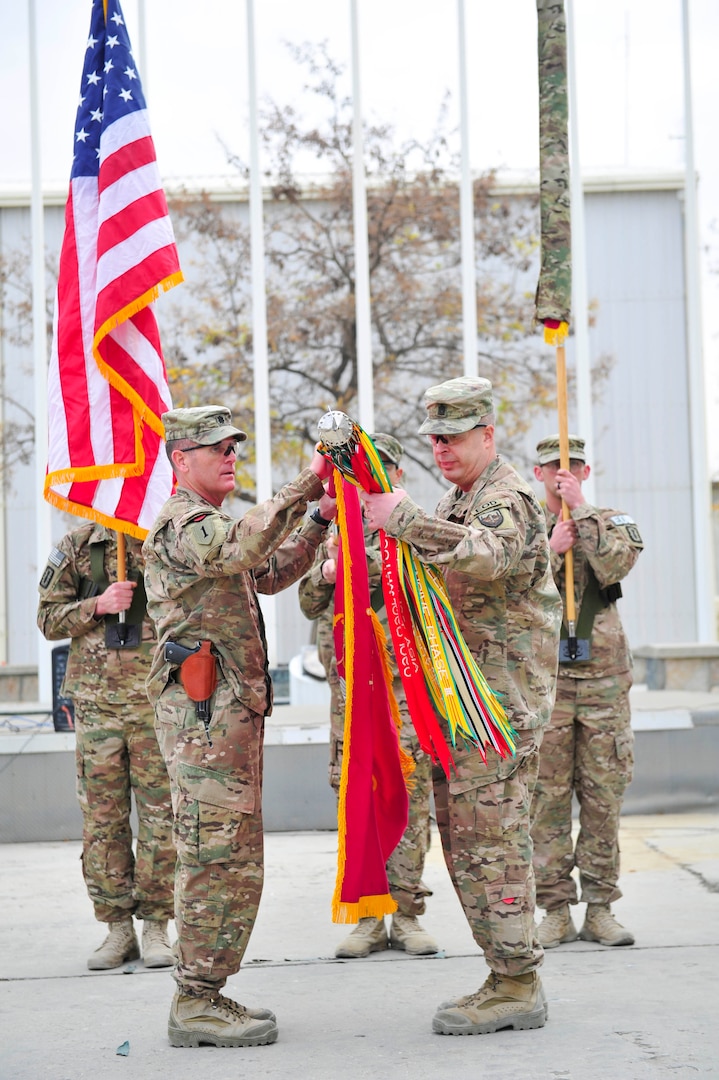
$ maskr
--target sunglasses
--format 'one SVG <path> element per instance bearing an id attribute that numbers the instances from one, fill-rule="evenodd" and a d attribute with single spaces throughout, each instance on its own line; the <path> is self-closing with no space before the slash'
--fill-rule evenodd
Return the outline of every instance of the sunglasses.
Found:
<path id="1" fill-rule="evenodd" d="M 192 452 L 197 450 L 204 449 L 210 450 L 214 454 L 229 458 L 230 454 L 238 455 L 237 443 L 233 443 L 222 449 L 221 444 L 199 445 L 188 448 L 182 451 L 184 453 Z"/>
<path id="2" fill-rule="evenodd" d="M 469 435 L 471 430 L 488 427 L 486 424 L 478 424 L 473 428 L 463 433 L 446 435 L 429 434 L 428 438 L 431 445 L 435 446 L 439 444 L 451 445 L 463 442 Z"/>

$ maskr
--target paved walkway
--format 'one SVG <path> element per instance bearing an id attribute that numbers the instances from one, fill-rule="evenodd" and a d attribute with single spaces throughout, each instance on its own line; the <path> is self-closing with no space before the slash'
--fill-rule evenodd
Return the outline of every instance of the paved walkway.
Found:
<path id="1" fill-rule="evenodd" d="M 444 1080 L 480 1077 L 495 1080 L 629 1080 L 719 1076 L 719 1028 L 717 1024 L 719 949 L 719 814 L 690 814 L 623 818 L 622 835 L 624 897 L 615 907 L 618 918 L 636 934 L 637 946 L 612 950 L 579 941 L 547 953 L 542 975 L 550 1006 L 550 1020 L 543 1030 L 463 1038 L 433 1036 L 430 1019 L 439 1001 L 478 987 L 487 971 L 452 891 L 435 835 L 424 878 L 434 891 L 423 922 L 444 946 L 440 957 L 412 959 L 389 951 L 358 961 L 335 961 L 334 948 L 346 929 L 331 924 L 329 912 L 335 872 L 335 833 L 269 833 L 264 900 L 242 972 L 230 981 L 229 992 L 240 1000 L 276 1010 L 281 1034 L 275 1046 L 246 1049 L 172 1049 L 166 1040 L 166 1020 L 174 984 L 166 971 L 145 970 L 140 961 L 116 972 L 90 973 L 85 966 L 87 955 L 102 941 L 102 928 L 94 922 L 81 877 L 78 841 L 0 845 L 0 1025 L 0 1080 L 99 1080 L 122 1076 L 139 1080 L 226 1080 L 242 1076 L 284 1080 Z M 127 1058 L 116 1053 L 123 1043 L 130 1043 Z"/>

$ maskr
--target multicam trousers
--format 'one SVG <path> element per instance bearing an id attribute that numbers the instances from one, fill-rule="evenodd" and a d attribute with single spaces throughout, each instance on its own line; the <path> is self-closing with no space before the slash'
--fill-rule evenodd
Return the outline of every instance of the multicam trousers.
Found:
<path id="1" fill-rule="evenodd" d="M 263 855 L 262 784 L 264 718 L 240 704 L 222 678 L 213 697 L 209 738 L 196 716 L 195 707 L 178 683 L 169 682 L 156 705 L 156 729 L 171 781 L 175 842 L 178 860 L 175 882 L 175 917 L 178 936 L 178 964 L 173 976 L 184 991 L 200 994 L 220 989 L 240 967 L 255 922 L 263 885 L 264 867 Z"/>
<path id="2" fill-rule="evenodd" d="M 538 765 L 538 753 L 533 733 L 526 733 L 516 759 L 502 760 L 489 750 L 487 767 L 475 749 L 455 754 L 456 773 L 449 782 L 440 766 L 435 766 L 433 773 L 435 805 L 445 861 L 474 938 L 491 969 L 498 974 L 517 976 L 530 972 L 542 963 L 543 951 L 537 939 L 534 920 L 535 886 L 532 868 L 532 847 L 529 832 L 529 808 Z"/>
<path id="3" fill-rule="evenodd" d="M 97 919 L 108 923 L 120 920 L 134 913 L 138 918 L 166 920 L 173 916 L 172 892 L 176 857 L 172 837 L 172 816 L 169 779 L 157 742 L 153 725 L 153 711 L 150 705 L 85 703 L 75 700 L 77 795 L 83 815 L 83 874 Z M 130 815 L 133 792 L 138 819 L 137 854 L 133 855 Z"/>
<path id="4" fill-rule="evenodd" d="M 577 886 L 571 874 L 575 866 L 579 869 L 582 902 L 610 904 L 622 895 L 617 885 L 620 867 L 618 832 L 623 796 L 633 772 L 633 737 L 630 720 L 629 694 L 632 678 L 630 673 L 583 680 L 559 675 L 555 707 L 541 747 L 539 773 L 532 806 L 532 833 L 538 904 L 547 910 L 577 902 Z M 579 804 L 579 832 L 575 848 L 572 843 L 572 798 L 574 793 Z"/>

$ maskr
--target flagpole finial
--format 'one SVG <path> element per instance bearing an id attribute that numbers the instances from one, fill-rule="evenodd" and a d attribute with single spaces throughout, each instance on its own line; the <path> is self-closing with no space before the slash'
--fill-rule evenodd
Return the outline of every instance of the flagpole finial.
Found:
<path id="1" fill-rule="evenodd" d="M 355 437 L 354 429 L 355 425 L 350 417 L 343 412 L 335 410 L 329 410 L 320 419 L 318 423 L 318 432 L 319 438 L 327 447 L 339 447 L 350 443 Z"/>

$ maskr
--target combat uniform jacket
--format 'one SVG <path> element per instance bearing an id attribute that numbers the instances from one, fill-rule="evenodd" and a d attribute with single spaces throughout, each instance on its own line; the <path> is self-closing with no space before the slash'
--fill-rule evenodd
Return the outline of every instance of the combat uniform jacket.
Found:
<path id="1" fill-rule="evenodd" d="M 543 511 L 532 489 L 509 464 L 498 457 L 487 467 L 467 493 L 455 486 L 442 498 L 433 517 L 405 497 L 393 511 L 385 527 L 387 533 L 409 543 L 423 561 L 434 563 L 443 571 L 451 603 L 464 638 L 494 693 L 498 695 L 516 731 L 529 732 L 548 723 L 553 705 L 561 614 L 561 601 L 551 574 L 549 547 Z"/>
<path id="2" fill-rule="evenodd" d="M 63 537 L 52 551 L 39 586 L 40 598 L 37 616 L 38 627 L 47 640 L 71 639 L 62 693 L 69 697 L 89 704 L 97 699 L 110 704 L 126 704 L 139 699 L 146 704 L 145 682 L 156 644 L 156 636 L 151 620 L 145 616 L 142 622 L 139 648 L 107 649 L 105 642 L 106 617 L 95 618 L 96 597 L 85 595 L 93 586 L 90 549 L 93 544 L 104 543 L 104 573 L 109 582 L 117 581 L 117 539 L 115 533 L 99 524 L 88 522 Z M 141 580 L 143 571 L 141 541 L 126 535 L 126 567 L 128 580 Z"/>
<path id="3" fill-rule="evenodd" d="M 582 604 L 592 571 L 600 589 L 621 581 L 634 566 L 643 548 L 643 543 L 636 525 L 629 516 L 615 509 L 599 509 L 586 503 L 571 511 L 571 517 L 577 525 L 579 540 L 574 546 L 574 587 L 577 622 L 581 615 Z M 597 610 L 593 622 L 590 641 L 590 660 L 583 662 L 559 663 L 559 676 L 582 679 L 608 676 L 631 671 L 631 654 L 615 601 Z M 553 575 L 564 603 L 566 596 L 564 555 L 551 552 Z M 557 523 L 557 516 L 544 508 L 549 536 Z"/>
<path id="4" fill-rule="evenodd" d="M 194 492 L 182 488 L 165 503 L 144 544 L 148 612 L 155 623 L 159 641 L 147 685 L 148 697 L 156 704 L 172 670 L 162 656 L 167 639 L 191 648 L 200 640 L 211 640 L 222 673 L 236 698 L 256 714 L 270 715 L 272 700 L 263 621 L 256 593 L 275 594 L 297 580 L 310 566 L 325 530 L 310 520 L 290 536 L 291 531 L 304 515 L 308 501 L 320 498 L 324 488 L 313 471 L 306 469 L 272 498 L 248 511 L 239 521 Z"/>

